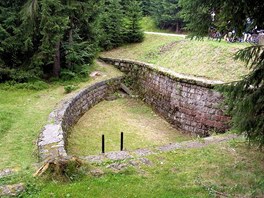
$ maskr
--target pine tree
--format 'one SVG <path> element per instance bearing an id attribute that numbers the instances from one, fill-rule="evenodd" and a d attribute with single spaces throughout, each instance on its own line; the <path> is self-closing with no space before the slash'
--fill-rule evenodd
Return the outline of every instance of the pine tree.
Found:
<path id="1" fill-rule="evenodd" d="M 251 71 L 248 75 L 244 76 L 243 80 L 236 82 L 234 82 L 227 86 L 221 89 L 226 93 L 228 99 L 227 103 L 229 107 L 229 112 L 233 117 L 233 127 L 241 133 L 243 132 L 250 141 L 258 143 L 260 146 L 264 146 L 264 46 L 252 46 L 240 51 L 236 54 L 236 58 L 246 62 Z"/>
<path id="2" fill-rule="evenodd" d="M 63 6 L 59 0 L 43 0 L 41 3 L 41 14 L 40 12 L 41 17 L 40 26 L 42 38 L 40 41 L 41 43 L 39 50 L 40 50 L 38 58 L 41 58 L 46 68 L 51 64 L 53 65 L 52 69 L 52 73 L 54 77 L 59 77 L 61 69 L 61 45 L 65 30 L 66 30 L 69 23 L 69 18 L 63 14 L 64 11 Z"/>
<path id="3" fill-rule="evenodd" d="M 142 30 L 140 25 L 140 21 L 142 17 L 142 12 L 140 4 L 140 2 L 136 0 L 132 1 L 130 1 L 128 5 L 127 4 L 125 23 L 125 41 L 129 43 L 131 43 L 142 42 L 144 38 L 143 30 Z"/>
<path id="4" fill-rule="evenodd" d="M 25 35 L 20 27 L 21 23 L 22 23 L 20 11 L 22 8 L 22 6 L 27 2 L 22 0 L 16 0 L 12 1 L 1 1 L 0 4 L 0 82 L 8 80 L 15 80 L 19 82 L 23 82 L 33 77 L 34 77 L 34 73 L 39 73 L 35 67 L 33 70 L 23 63 L 27 58 L 32 56 L 34 50 L 28 50 L 27 45 L 31 42 L 27 42 L 27 38 L 25 38 Z M 30 72 L 26 72 L 23 70 L 30 70 Z"/>
<path id="5" fill-rule="evenodd" d="M 183 21 L 179 15 L 180 9 L 178 4 L 178 0 L 153 0 L 152 3 L 152 9 L 151 13 L 158 27 L 162 29 L 171 29 L 177 32 L 179 32 L 183 26 Z"/>
<path id="6" fill-rule="evenodd" d="M 224 30 L 229 22 L 231 26 L 236 28 L 237 33 L 241 35 L 244 30 L 244 24 L 247 17 L 253 19 L 258 26 L 262 27 L 264 26 L 263 21 L 264 14 L 263 9 L 264 5 L 262 0 L 244 1 L 221 0 L 217 1 L 211 0 L 179 0 L 179 4 L 181 8 L 180 14 L 183 18 L 187 25 L 187 29 L 195 36 L 202 37 L 208 34 L 208 27 L 213 24 L 220 30 Z M 211 15 L 213 11 L 216 15 L 213 22 Z"/>
<path id="7" fill-rule="evenodd" d="M 12 79 L 18 81 L 26 81 L 32 78 L 54 75 L 52 76 L 59 77 L 61 69 L 66 69 L 75 72 L 80 72 L 83 65 L 88 64 L 92 62 L 98 50 L 98 20 L 100 1 L 92 0 L 88 1 L 38 0 L 34 0 L 22 1 L 17 0 L 0 3 L 0 18 L 1 22 L 0 31 L 1 42 L 0 55 L 0 81 L 8 80 Z"/>
<path id="8" fill-rule="evenodd" d="M 102 34 L 101 42 L 100 43 L 101 47 L 107 50 L 117 47 L 124 43 L 124 16 L 120 2 L 120 0 L 106 0 L 105 5 L 105 9 L 102 15 L 101 20 L 101 25 L 103 33 Z"/>
<path id="9" fill-rule="evenodd" d="M 141 5 L 143 13 L 144 16 L 148 16 L 151 15 L 151 1 L 149 0 L 141 0 Z"/>
<path id="10" fill-rule="evenodd" d="M 0 1 L 0 82 L 11 80 L 22 82 L 33 80 L 37 78 L 48 78 L 52 76 L 57 77 L 74 76 L 88 70 L 83 67 L 88 66 L 94 59 L 99 49 L 99 45 L 107 50 L 121 45 L 126 42 L 125 25 L 125 7 L 121 7 L 120 0 L 106 0 L 105 4 L 102 0 L 20 0 L 12 1 Z M 135 43 L 135 37 L 142 36 L 137 32 L 138 24 L 133 18 L 132 28 L 128 26 L 131 30 L 132 37 L 131 41 Z"/>

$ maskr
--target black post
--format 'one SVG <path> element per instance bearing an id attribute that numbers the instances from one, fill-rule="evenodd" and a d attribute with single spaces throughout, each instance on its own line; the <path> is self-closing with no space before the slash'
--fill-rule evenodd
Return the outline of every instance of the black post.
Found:
<path id="1" fill-rule="evenodd" d="M 106 136 L 102 135 L 102 153 L 105 153 L 105 137 Z"/>
<path id="2" fill-rule="evenodd" d="M 123 151 L 124 137 L 124 135 L 122 131 L 121 134 L 121 146 L 120 150 Z"/>

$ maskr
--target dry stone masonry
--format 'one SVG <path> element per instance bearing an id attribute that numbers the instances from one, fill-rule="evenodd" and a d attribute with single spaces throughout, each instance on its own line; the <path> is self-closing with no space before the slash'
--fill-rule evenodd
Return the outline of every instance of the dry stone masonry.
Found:
<path id="1" fill-rule="evenodd" d="M 180 74 L 166 69 L 149 64 L 128 60 L 115 59 L 103 57 L 100 58 L 105 62 L 111 64 L 127 74 L 127 83 L 131 83 L 133 87 L 145 101 L 150 105 L 169 122 L 176 127 L 184 131 L 186 131 L 203 136 L 208 136 L 208 131 L 213 130 L 219 132 L 225 132 L 229 127 L 227 122 L 231 119 L 223 113 L 220 107 L 224 97 L 218 92 L 213 89 L 216 85 L 222 84 L 222 81 L 213 81 L 202 78 Z"/>
<path id="2" fill-rule="evenodd" d="M 77 122 L 82 115 L 92 107 L 106 98 L 108 95 L 113 93 L 120 88 L 120 83 L 122 82 L 123 76 L 115 78 L 97 83 L 84 89 L 78 93 L 72 98 L 64 102 L 55 110 L 50 114 L 48 124 L 44 128 L 41 133 L 38 141 L 39 155 L 42 160 L 50 159 L 58 157 L 67 157 L 66 147 L 67 139 L 67 133 L 72 126 Z"/>
<path id="3" fill-rule="evenodd" d="M 203 136 L 207 136 L 210 130 L 215 130 L 219 132 L 225 132 L 228 128 L 228 122 L 230 118 L 224 114 L 220 107 L 224 97 L 218 92 L 213 89 L 216 85 L 223 83 L 219 81 L 213 81 L 202 78 L 180 74 L 171 71 L 164 68 L 136 61 L 107 58 L 101 58 L 104 62 L 112 64 L 123 72 L 127 74 L 125 80 L 124 77 L 119 77 L 97 83 L 82 90 L 69 100 L 61 103 L 61 105 L 50 114 L 48 123 L 41 132 L 38 142 L 39 154 L 41 160 L 47 160 L 59 157 L 67 157 L 66 145 L 67 143 L 67 134 L 69 130 L 79 119 L 82 115 L 92 107 L 120 89 L 123 82 L 131 86 L 148 104 L 174 126 L 182 130 Z M 115 158 L 129 158 L 130 154 L 126 152 L 122 152 L 117 155 L 109 153 L 105 155 L 110 159 Z M 96 156 L 96 160 L 100 161 L 102 156 Z"/>

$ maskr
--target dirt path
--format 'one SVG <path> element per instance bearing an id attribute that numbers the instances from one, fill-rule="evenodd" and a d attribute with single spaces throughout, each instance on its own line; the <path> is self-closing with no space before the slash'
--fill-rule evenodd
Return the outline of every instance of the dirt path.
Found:
<path id="1" fill-rule="evenodd" d="M 181 34 L 166 33 L 152 32 L 143 32 L 146 34 L 160 35 L 165 36 L 172 36 L 185 38 L 187 35 Z"/>

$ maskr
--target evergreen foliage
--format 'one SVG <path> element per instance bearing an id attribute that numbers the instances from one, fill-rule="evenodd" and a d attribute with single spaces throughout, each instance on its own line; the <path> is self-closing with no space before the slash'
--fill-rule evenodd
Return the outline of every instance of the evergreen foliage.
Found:
<path id="1" fill-rule="evenodd" d="M 144 16 L 148 16 L 152 14 L 151 13 L 152 4 L 150 0 L 141 0 L 141 6 L 143 13 Z"/>
<path id="2" fill-rule="evenodd" d="M 144 34 L 142 28 L 141 30 L 140 21 L 142 17 L 142 10 L 139 1 L 130 1 L 128 5 L 126 10 L 125 27 L 125 40 L 127 43 L 131 43 L 142 42 L 144 38 Z"/>
<path id="3" fill-rule="evenodd" d="M 107 50 L 123 45 L 121 44 L 130 43 L 140 42 L 144 39 L 144 35 L 140 25 L 141 15 L 142 17 L 142 11 L 140 3 L 138 0 L 134 0 L 130 1 L 126 0 L 105 0 L 105 8 L 101 18 L 102 37 L 101 38 L 100 46 Z"/>
<path id="4" fill-rule="evenodd" d="M 243 132 L 250 141 L 257 143 L 262 147 L 264 144 L 264 50 L 263 46 L 252 46 L 240 51 L 236 54 L 236 58 L 246 62 L 246 63 L 252 71 L 247 75 L 242 80 L 238 82 L 233 82 L 230 86 L 226 86 L 221 90 L 225 91 L 228 98 L 227 102 L 229 107 L 229 112 L 233 117 L 232 123 L 234 128 L 238 129 L 239 132 Z"/>
<path id="5" fill-rule="evenodd" d="M 126 30 L 126 25 L 124 21 L 126 17 L 124 9 L 121 5 L 119 0 L 98 0 L 16 0 L 12 1 L 0 1 L 0 82 L 11 80 L 18 82 L 25 82 L 42 78 L 47 78 L 54 77 L 58 78 L 67 73 L 73 76 L 84 73 L 85 69 L 94 59 L 99 49 L 99 45 L 105 49 L 111 49 L 131 40 L 134 42 L 136 36 L 132 35 L 133 39 L 124 39 L 129 37 Z"/>
<path id="6" fill-rule="evenodd" d="M 263 21 L 264 14 L 263 10 L 264 6 L 263 1 L 259 0 L 247 1 L 218 0 L 220 1 L 210 0 L 179 0 L 179 5 L 181 8 L 180 14 L 186 23 L 186 28 L 190 31 L 193 36 L 203 37 L 203 36 L 207 35 L 209 26 L 215 26 L 219 30 L 224 32 L 227 30 L 228 22 L 231 27 L 235 29 L 237 33 L 241 35 L 245 28 L 245 23 L 247 16 L 254 20 L 254 24 L 262 28 L 264 27 L 264 19 Z M 214 20 L 213 22 L 211 14 L 214 12 L 215 14 Z"/>
<path id="7" fill-rule="evenodd" d="M 178 0 L 152 0 L 151 9 L 152 10 L 151 13 L 158 27 L 162 29 L 171 29 L 177 32 L 179 32 L 183 26 L 183 21 L 180 17 L 179 15 L 180 9 L 178 4 Z"/>
<path id="8" fill-rule="evenodd" d="M 124 22 L 124 16 L 123 9 L 120 3 L 120 0 L 106 0 L 105 5 L 105 9 L 102 15 L 101 20 L 102 30 L 103 30 L 101 42 L 101 47 L 102 47 L 107 50 L 117 47 L 124 43 L 124 29 L 125 31 Z"/>

